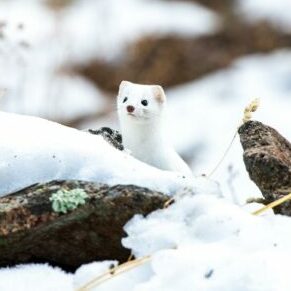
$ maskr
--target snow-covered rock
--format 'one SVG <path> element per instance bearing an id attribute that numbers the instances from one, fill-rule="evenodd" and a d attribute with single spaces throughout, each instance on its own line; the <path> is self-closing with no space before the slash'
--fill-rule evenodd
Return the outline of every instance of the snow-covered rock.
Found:
<path id="1" fill-rule="evenodd" d="M 197 196 L 184 198 L 165 210 L 159 210 L 144 218 L 137 216 L 126 225 L 125 229 L 129 236 L 122 241 L 124 245 L 131 248 L 137 257 L 155 253 L 150 264 L 155 275 L 149 281 L 138 286 L 137 290 L 263 290 L 289 290 L 291 286 L 291 281 L 288 275 L 288 263 L 291 257 L 291 238 L 285 231 L 291 227 L 291 219 L 287 217 L 269 215 L 262 217 L 253 216 L 248 212 L 221 199 L 208 195 L 195 195 Z"/>
<path id="2" fill-rule="evenodd" d="M 141 291 L 154 290 L 176 291 L 181 290 L 190 291 L 194 290 L 211 291 L 221 290 L 234 291 L 266 291 L 289 290 L 291 286 L 288 265 L 291 258 L 291 239 L 286 230 L 291 227 L 291 221 L 290 217 L 276 216 L 270 213 L 260 217 L 251 215 L 247 209 L 236 206 L 222 198 L 218 198 L 207 194 L 207 187 L 203 195 L 185 197 L 166 209 L 159 210 L 146 217 L 136 216 L 124 227 L 129 237 L 122 240 L 123 245 L 132 249 L 133 254 L 139 258 L 143 256 L 151 255 L 151 259 L 144 265 L 144 269 L 136 268 L 135 279 L 143 273 L 147 278 L 143 277 L 127 290 Z M 121 290 L 131 276 L 130 272 L 125 272 L 91 289 L 95 291 L 100 290 Z M 92 278 L 99 274 L 96 267 L 96 273 L 92 272 L 93 265 L 82 267 L 82 272 L 90 271 Z M 115 280 L 118 280 L 120 287 L 110 288 Z M 82 279 L 75 276 L 77 282 Z"/>
<path id="3" fill-rule="evenodd" d="M 122 240 L 123 245 L 131 249 L 133 254 L 138 258 L 151 254 L 151 259 L 144 264 L 127 272 L 123 272 L 97 285 L 92 280 L 105 273 L 116 261 L 97 262 L 81 266 L 74 275 L 72 285 L 76 288 L 80 288 L 91 282 L 89 291 L 121 291 L 125 290 L 130 291 L 160 290 L 165 291 L 191 290 L 214 291 L 218 290 L 235 291 L 267 291 L 290 290 L 291 282 L 288 265 L 291 258 L 291 239 L 287 231 L 291 226 L 291 218 L 267 213 L 259 217 L 250 214 L 249 208 L 239 207 L 222 198 L 215 198 L 210 187 L 205 186 L 203 195 L 186 196 L 167 208 L 159 210 L 146 217 L 136 216 L 124 226 L 128 236 Z M 12 286 L 19 286 L 18 282 L 24 279 L 17 269 L 11 268 L 8 278 L 4 276 L 7 269 L 0 270 L 1 285 L 4 291 L 28 289 L 5 288 L 11 275 L 14 279 Z M 39 287 L 38 281 L 42 279 L 42 266 L 35 266 L 38 271 L 29 268 L 22 270 L 27 272 L 27 279 L 33 274 L 33 282 Z M 69 275 L 60 279 L 57 286 L 62 286 L 71 279 Z M 73 290 L 68 286 L 62 290 Z M 36 290 L 50 290 L 45 287 Z"/>

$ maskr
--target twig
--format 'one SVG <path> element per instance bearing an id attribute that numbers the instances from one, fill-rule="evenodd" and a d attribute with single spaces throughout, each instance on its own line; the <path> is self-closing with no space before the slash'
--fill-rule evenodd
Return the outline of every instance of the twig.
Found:
<path id="1" fill-rule="evenodd" d="M 221 164 L 225 158 L 232 146 L 235 139 L 237 135 L 237 131 L 236 131 L 230 143 L 224 153 L 222 157 L 214 168 L 207 176 L 207 177 L 211 177 L 213 174 Z"/>
<path id="2" fill-rule="evenodd" d="M 289 194 L 276 200 L 261 208 L 257 210 L 252 213 L 254 215 L 258 215 L 262 213 L 279 205 L 280 205 L 288 200 L 290 200 L 291 198 L 291 193 L 289 193 Z"/>
<path id="3" fill-rule="evenodd" d="M 239 128 L 241 124 L 246 122 L 250 120 L 252 116 L 252 113 L 256 111 L 258 109 L 259 105 L 259 98 L 255 98 L 248 106 L 245 107 L 244 112 L 243 118 L 238 127 Z M 222 157 L 214 168 L 207 176 L 207 177 L 211 177 L 213 174 L 221 164 L 225 158 L 231 148 L 236 137 L 238 132 L 237 133 L 237 129 L 230 143 L 224 153 Z"/>
<path id="4" fill-rule="evenodd" d="M 260 204 L 267 205 L 271 202 L 270 201 L 265 199 L 266 198 L 258 197 L 250 197 L 252 198 L 248 198 L 246 201 L 247 204 L 256 203 Z"/>
<path id="5" fill-rule="evenodd" d="M 130 261 L 110 269 L 101 275 L 94 278 L 83 286 L 77 289 L 76 291 L 88 291 L 92 289 L 94 287 L 103 283 L 108 280 L 113 278 L 121 274 L 137 267 L 144 264 L 150 260 L 152 256 L 146 256 L 141 258 Z"/>

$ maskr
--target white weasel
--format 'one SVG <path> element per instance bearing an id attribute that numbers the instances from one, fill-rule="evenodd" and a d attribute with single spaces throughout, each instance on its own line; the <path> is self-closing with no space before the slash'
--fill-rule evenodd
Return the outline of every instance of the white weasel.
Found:
<path id="1" fill-rule="evenodd" d="M 122 81 L 120 85 L 119 92 L 117 98 L 118 113 L 123 143 L 125 148 L 129 150 L 134 157 L 144 162 L 161 169 L 181 173 L 186 176 L 192 176 L 192 172 L 188 166 L 176 152 L 170 144 L 165 134 L 164 125 L 164 115 L 166 107 L 166 97 L 163 88 L 158 85 L 142 85 L 133 83 L 126 81 Z"/>

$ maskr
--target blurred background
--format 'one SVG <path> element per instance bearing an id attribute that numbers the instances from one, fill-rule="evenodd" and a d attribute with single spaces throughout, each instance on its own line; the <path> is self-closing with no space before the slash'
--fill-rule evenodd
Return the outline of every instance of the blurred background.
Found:
<path id="1" fill-rule="evenodd" d="M 242 117 L 244 107 L 255 97 L 261 98 L 261 105 L 254 118 L 274 127 L 291 140 L 291 0 L 190 0 L 186 1 L 168 0 L 0 0 L 0 110 L 39 116 L 81 129 L 108 126 L 118 128 L 115 100 L 120 80 L 149 84 L 160 84 L 165 88 L 168 99 L 168 123 L 171 138 L 177 150 L 191 166 L 195 175 L 210 173 L 224 153 L 231 140 Z M 237 203 L 243 204 L 246 198 L 259 195 L 259 191 L 248 178 L 242 159 L 242 151 L 237 137 L 227 157 L 211 178 L 220 182 L 223 195 Z"/>

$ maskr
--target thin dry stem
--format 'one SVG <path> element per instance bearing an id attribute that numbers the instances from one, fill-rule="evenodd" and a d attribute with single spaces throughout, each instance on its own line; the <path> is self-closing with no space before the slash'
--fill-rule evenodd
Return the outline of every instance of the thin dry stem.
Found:
<path id="1" fill-rule="evenodd" d="M 246 204 L 255 203 L 266 205 L 268 205 L 270 202 L 264 198 L 260 197 L 250 197 L 252 198 L 248 198 L 246 201 Z"/>
<path id="2" fill-rule="evenodd" d="M 151 259 L 151 256 L 146 256 L 141 258 L 130 261 L 110 269 L 104 273 L 94 278 L 83 286 L 76 290 L 77 291 L 88 291 L 97 286 L 112 278 L 116 277 L 116 276 L 142 265 L 147 262 Z"/>
<path id="3" fill-rule="evenodd" d="M 252 213 L 254 215 L 258 215 L 270 209 L 272 209 L 277 206 L 280 205 L 288 200 L 290 200 L 291 198 L 291 193 L 289 193 L 289 194 L 272 202 L 265 206 L 257 210 Z"/>
<path id="4" fill-rule="evenodd" d="M 175 202 L 175 198 L 173 197 L 171 198 L 165 202 L 163 208 L 167 208 L 169 206 L 174 202 Z"/>
<path id="5" fill-rule="evenodd" d="M 248 106 L 246 106 L 244 110 L 244 114 L 242 122 L 244 123 L 252 118 L 252 114 L 251 113 L 256 111 L 258 109 L 260 101 L 259 98 L 255 98 Z M 207 177 L 211 177 L 218 168 L 221 165 L 229 151 L 230 150 L 237 135 L 237 129 L 230 143 L 224 153 L 222 157 L 214 168 L 207 176 Z M 241 122 L 240 125 L 238 127 L 241 125 Z"/>
<path id="6" fill-rule="evenodd" d="M 184 187 L 184 188 L 179 190 L 175 195 L 167 200 L 164 204 L 163 208 L 167 208 L 168 207 L 173 203 L 178 200 L 178 199 L 190 194 L 194 194 L 192 189 L 190 188 L 192 187 Z"/>
<path id="7" fill-rule="evenodd" d="M 223 155 L 217 164 L 214 168 L 207 176 L 207 177 L 211 177 L 218 168 L 222 163 L 224 160 L 226 156 L 230 150 L 237 135 L 237 131 L 236 130 L 235 134 L 234 134 L 232 139 L 228 146 Z"/>
<path id="8" fill-rule="evenodd" d="M 127 262 L 132 261 L 134 256 L 133 255 L 131 252 L 127 260 Z"/>

